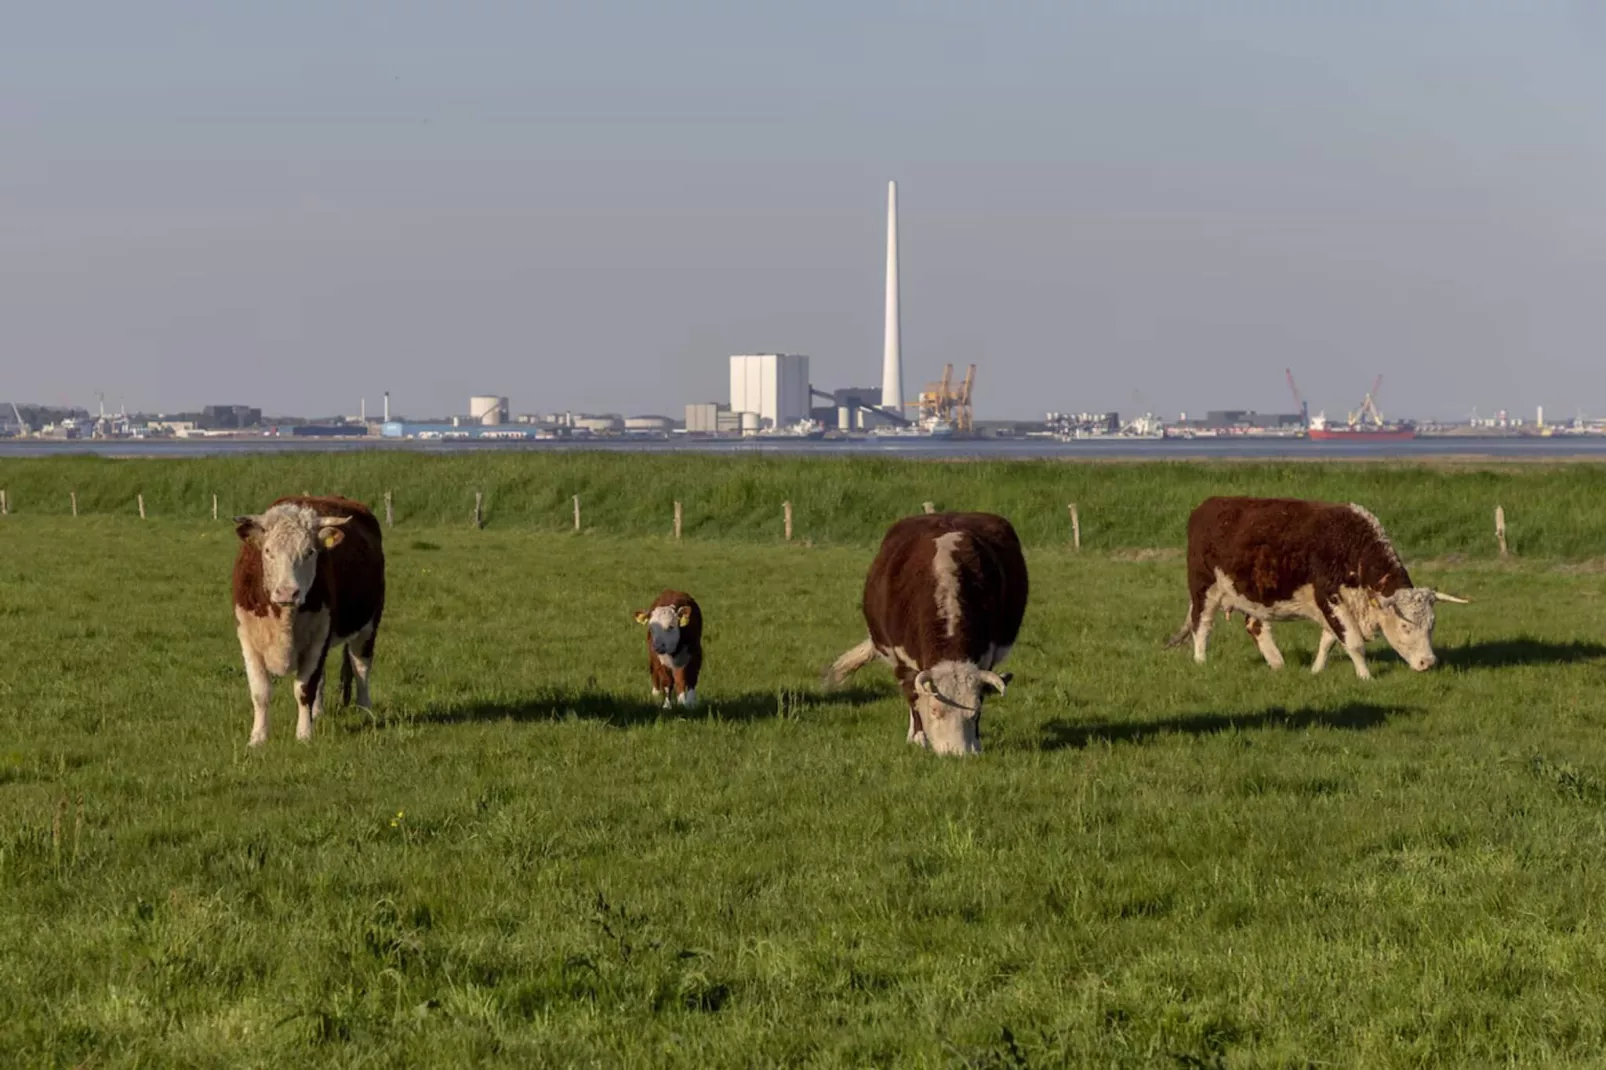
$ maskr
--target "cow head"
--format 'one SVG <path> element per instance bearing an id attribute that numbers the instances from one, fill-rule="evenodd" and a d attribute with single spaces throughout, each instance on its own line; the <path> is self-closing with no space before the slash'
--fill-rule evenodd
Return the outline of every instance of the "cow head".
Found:
<path id="1" fill-rule="evenodd" d="M 297 607 L 304 601 L 316 577 L 318 555 L 338 545 L 345 538 L 341 528 L 351 517 L 322 517 L 309 507 L 288 504 L 273 507 L 261 515 L 234 517 L 240 539 L 255 546 L 261 554 L 263 589 L 273 604 L 283 607 Z"/>
<path id="2" fill-rule="evenodd" d="M 945 661 L 916 675 L 913 682 L 916 712 L 920 719 L 925 745 L 938 754 L 969 755 L 980 753 L 979 725 L 983 701 L 987 691 L 994 690 L 1002 696 L 1011 677 L 984 670 L 969 662 Z"/>
<path id="3" fill-rule="evenodd" d="M 660 606 L 647 610 L 638 611 L 633 615 L 636 622 L 647 626 L 652 652 L 657 655 L 668 656 L 675 654 L 679 645 L 681 628 L 688 626 L 692 618 L 691 607 Z"/>
<path id="4" fill-rule="evenodd" d="M 1434 666 L 1438 660 L 1431 647 L 1435 622 L 1435 603 L 1439 601 L 1466 604 L 1468 600 L 1423 587 L 1401 588 L 1388 596 L 1371 596 L 1372 622 L 1378 626 L 1393 649 L 1416 671 L 1424 671 Z"/>

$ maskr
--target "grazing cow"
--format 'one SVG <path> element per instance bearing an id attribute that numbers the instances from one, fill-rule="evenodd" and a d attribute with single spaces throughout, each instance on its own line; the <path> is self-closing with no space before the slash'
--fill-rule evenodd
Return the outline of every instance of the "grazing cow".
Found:
<path id="1" fill-rule="evenodd" d="M 862 602 L 870 638 L 839 657 L 826 674 L 827 686 L 837 685 L 874 658 L 892 666 L 909 706 L 908 740 L 942 754 L 979 754 L 979 724 L 984 695 L 989 688 L 1002 695 L 1011 676 L 994 672 L 1015 643 L 1028 600 L 1028 576 L 1018 537 L 1007 519 L 987 513 L 920 514 L 897 521 L 888 531 L 869 570 Z"/>
<path id="2" fill-rule="evenodd" d="M 1271 621 L 1306 619 L 1321 624 L 1323 631 L 1311 671 L 1320 673 L 1335 642 L 1342 642 L 1360 678 L 1369 678 L 1363 644 L 1380 630 L 1390 644 L 1415 671 L 1426 671 L 1437 662 L 1432 646 L 1436 601 L 1464 603 L 1468 600 L 1414 585 L 1376 516 L 1358 505 L 1283 499 L 1216 497 L 1201 503 L 1190 516 L 1188 527 L 1188 579 L 1191 608 L 1182 628 L 1166 642 L 1172 647 L 1192 636 L 1195 661 L 1203 663 L 1215 612 L 1243 612 L 1247 628 L 1270 667 L 1281 668 L 1284 660 L 1271 635 Z"/>
<path id="3" fill-rule="evenodd" d="M 261 515 L 234 517 L 240 545 L 233 572 L 234 611 L 252 699 L 253 725 L 249 742 L 254 746 L 266 742 L 272 677 L 294 674 L 297 678 L 298 740 L 310 739 L 313 721 L 322 713 L 325 654 L 331 645 L 343 642 L 342 700 L 349 703 L 352 675 L 356 677 L 358 706 L 370 707 L 369 678 L 377 630 L 383 611 L 385 584 L 381 533 L 377 520 L 363 504 L 342 498 L 293 496 L 280 499 Z"/>
<path id="4" fill-rule="evenodd" d="M 703 661 L 702 636 L 703 623 L 700 608 L 695 599 L 685 592 L 665 589 L 648 609 L 634 613 L 635 622 L 646 626 L 653 701 L 661 699 L 665 708 L 671 707 L 671 694 L 685 707 L 695 707 L 698 701 L 696 689 Z"/>

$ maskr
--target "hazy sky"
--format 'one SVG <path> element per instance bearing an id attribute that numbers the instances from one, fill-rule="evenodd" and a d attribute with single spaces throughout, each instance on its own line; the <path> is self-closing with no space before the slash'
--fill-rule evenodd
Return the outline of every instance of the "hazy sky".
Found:
<path id="1" fill-rule="evenodd" d="M 1351 409 L 1380 370 L 1384 412 L 1443 418 L 1499 408 L 1606 415 L 1606 7 L 1597 0 L 946 2 L 365 3 L 6 3 L 0 41 L 0 398 L 92 404 L 95 389 L 143 409 L 242 401 L 275 412 L 350 412 L 388 388 L 399 412 L 462 412 L 470 393 L 508 393 L 515 409 L 681 413 L 687 400 L 725 400 L 730 352 L 806 352 L 817 387 L 879 383 L 886 180 L 900 181 L 905 383 L 911 393 L 946 361 L 978 363 L 978 416 L 1029 417 L 1054 409 L 1291 409 L 1282 370 L 1291 365 L 1314 411 Z"/>

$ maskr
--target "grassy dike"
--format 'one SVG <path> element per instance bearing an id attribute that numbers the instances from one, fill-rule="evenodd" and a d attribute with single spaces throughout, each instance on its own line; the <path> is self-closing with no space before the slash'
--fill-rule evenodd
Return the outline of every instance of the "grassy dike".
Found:
<path id="1" fill-rule="evenodd" d="M 580 495 L 584 529 L 613 536 L 653 536 L 670 530 L 674 500 L 683 502 L 685 536 L 764 543 L 780 537 L 783 500 L 794 503 L 797 537 L 816 544 L 873 545 L 890 521 L 933 500 L 938 508 L 989 509 L 1010 517 L 1027 545 L 1052 546 L 1069 540 L 1068 502 L 1079 505 L 1085 548 L 1099 550 L 1181 547 L 1188 510 L 1211 494 L 1281 495 L 1361 502 L 1379 515 L 1407 558 L 1448 554 L 1493 555 L 1493 509 L 1498 503 L 1507 513 L 1514 552 L 1565 560 L 1599 557 L 1606 542 L 1606 465 L 1579 463 L 1208 462 L 1102 463 L 1043 461 L 936 462 L 870 458 L 734 457 L 689 454 L 527 453 L 480 452 L 440 455 L 378 451 L 127 460 L 90 457 L 6 459 L 0 454 L 0 482 L 18 515 L 69 515 L 74 491 L 82 515 L 137 515 L 136 495 L 144 494 L 148 517 L 209 518 L 214 493 L 224 514 L 258 510 L 280 494 L 305 490 L 342 493 L 378 505 L 392 491 L 397 521 L 407 526 L 468 524 L 476 490 L 484 495 L 486 526 L 556 533 L 572 529 L 572 496 Z"/>

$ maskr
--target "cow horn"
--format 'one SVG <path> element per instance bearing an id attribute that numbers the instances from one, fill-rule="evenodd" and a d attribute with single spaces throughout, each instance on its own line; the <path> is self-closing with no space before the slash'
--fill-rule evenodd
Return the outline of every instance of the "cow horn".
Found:
<path id="1" fill-rule="evenodd" d="M 913 683 L 914 690 L 918 693 L 936 694 L 936 689 L 929 671 L 924 669 L 915 676 Z"/>
<path id="2" fill-rule="evenodd" d="M 1441 592 L 1433 589 L 1433 595 L 1436 601 L 1441 601 L 1459 604 L 1470 604 L 1470 600 Z"/>
<path id="3" fill-rule="evenodd" d="M 1000 696 L 1006 692 L 1007 680 L 998 674 L 989 670 L 984 670 L 979 673 L 979 678 L 982 683 L 993 688 Z"/>

